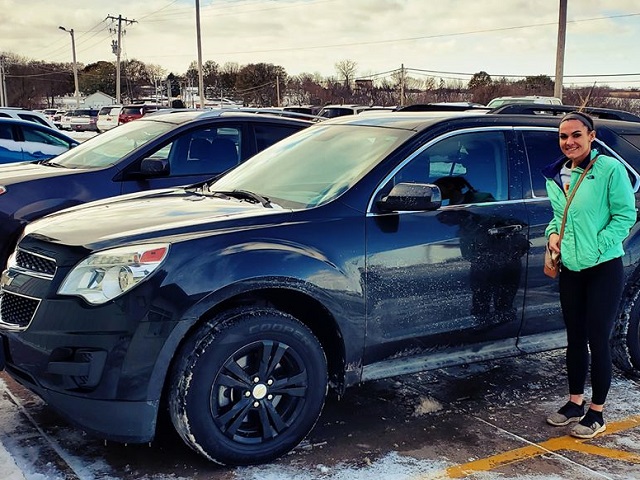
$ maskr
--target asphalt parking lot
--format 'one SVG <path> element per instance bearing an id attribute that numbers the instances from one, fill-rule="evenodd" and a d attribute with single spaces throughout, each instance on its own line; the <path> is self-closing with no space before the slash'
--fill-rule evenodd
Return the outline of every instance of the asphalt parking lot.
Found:
<path id="1" fill-rule="evenodd" d="M 214 480 L 259 479 L 388 479 L 419 480 L 456 478 L 491 479 L 640 479 L 640 382 L 615 374 L 606 415 L 608 430 L 602 436 L 586 441 L 569 438 L 567 427 L 550 427 L 543 421 L 546 413 L 564 403 L 563 351 L 553 352 L 372 382 L 351 389 L 340 399 L 331 396 L 317 425 L 305 441 L 289 455 L 271 464 L 247 468 L 227 468 L 208 463 L 189 450 L 169 428 L 164 428 L 152 444 L 127 446 L 94 439 L 71 427 L 42 402 L 8 378 L 6 374 L 0 374 L 0 439 L 13 470 L 0 462 L 0 470 L 15 472 L 11 480 L 34 479 L 210 479 Z"/>

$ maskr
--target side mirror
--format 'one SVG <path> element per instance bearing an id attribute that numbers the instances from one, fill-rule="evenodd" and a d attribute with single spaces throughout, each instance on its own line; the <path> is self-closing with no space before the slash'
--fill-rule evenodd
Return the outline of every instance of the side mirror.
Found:
<path id="1" fill-rule="evenodd" d="M 382 212 L 412 211 L 422 211 L 435 210 L 440 208 L 442 201 L 440 188 L 433 184 L 407 183 L 399 183 L 393 187 L 389 194 L 383 197 L 375 203 Z"/>
<path id="2" fill-rule="evenodd" d="M 170 173 L 170 168 L 168 160 L 164 159 L 156 158 L 146 158 L 141 161 L 140 174 L 146 177 L 155 177 L 168 176 Z"/>

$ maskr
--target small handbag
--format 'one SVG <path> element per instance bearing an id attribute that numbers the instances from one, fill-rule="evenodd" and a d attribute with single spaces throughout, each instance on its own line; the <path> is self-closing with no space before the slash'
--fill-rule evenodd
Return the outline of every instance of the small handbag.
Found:
<path id="1" fill-rule="evenodd" d="M 544 265 L 543 270 L 545 275 L 551 278 L 556 278 L 558 274 L 560 266 L 560 254 L 551 250 L 550 250 L 548 243 L 545 248 Z M 564 211 L 559 235 L 558 244 L 561 241 L 564 234 L 566 219 L 569 206 L 574 197 L 577 190 L 589 170 L 595 162 L 598 156 L 597 154 L 587 166 L 582 173 L 567 201 Z"/>

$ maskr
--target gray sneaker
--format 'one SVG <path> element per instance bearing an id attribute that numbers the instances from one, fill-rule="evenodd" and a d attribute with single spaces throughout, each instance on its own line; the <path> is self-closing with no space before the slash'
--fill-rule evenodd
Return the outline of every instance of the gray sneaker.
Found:
<path id="1" fill-rule="evenodd" d="M 555 413 L 548 416 L 546 420 L 548 424 L 555 426 L 564 426 L 570 423 L 579 421 L 584 415 L 584 408 L 587 402 L 583 401 L 581 406 L 569 401 Z"/>
<path id="2" fill-rule="evenodd" d="M 589 439 L 594 437 L 598 434 L 604 432 L 606 429 L 606 425 L 603 420 L 597 418 L 589 411 L 580 421 L 579 423 L 572 428 L 570 434 L 574 437 L 584 439 Z"/>

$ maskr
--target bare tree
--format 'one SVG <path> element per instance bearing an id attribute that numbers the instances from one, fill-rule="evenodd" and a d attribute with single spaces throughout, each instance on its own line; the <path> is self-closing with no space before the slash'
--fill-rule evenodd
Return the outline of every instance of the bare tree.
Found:
<path id="1" fill-rule="evenodd" d="M 334 65 L 339 76 L 343 79 L 344 87 L 348 90 L 350 90 L 352 81 L 356 71 L 357 71 L 357 62 L 350 60 L 346 59 L 338 62 Z"/>

